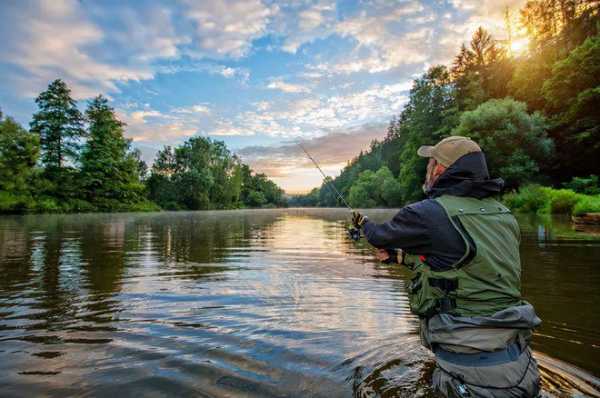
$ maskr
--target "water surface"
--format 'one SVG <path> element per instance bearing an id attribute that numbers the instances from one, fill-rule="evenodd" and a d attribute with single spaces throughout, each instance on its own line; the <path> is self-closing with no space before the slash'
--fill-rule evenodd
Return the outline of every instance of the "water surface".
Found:
<path id="1" fill-rule="evenodd" d="M 346 236 L 347 211 L 338 209 L 291 209 L 238 211 L 0 217 L 0 396 L 212 396 L 216 397 L 359 396 L 431 396 L 428 384 L 433 365 L 431 355 L 418 344 L 418 320 L 409 312 L 406 291 L 407 272 L 400 267 L 376 263 L 369 245 L 352 243 Z M 542 368 L 545 396 L 600 396 L 600 234 L 574 232 L 567 221 L 521 217 L 524 297 L 534 304 L 544 322 L 535 335 L 533 345 Z M 394 215 L 392 209 L 366 212 L 371 218 L 382 221 Z"/>

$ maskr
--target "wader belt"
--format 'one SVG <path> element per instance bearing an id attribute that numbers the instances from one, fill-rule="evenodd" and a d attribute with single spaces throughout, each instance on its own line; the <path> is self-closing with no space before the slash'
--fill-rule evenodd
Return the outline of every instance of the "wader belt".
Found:
<path id="1" fill-rule="evenodd" d="M 517 360 L 522 352 L 519 345 L 515 342 L 510 344 L 503 350 L 492 352 L 464 353 L 458 353 L 447 351 L 439 347 L 435 347 L 434 352 L 436 357 L 450 363 L 461 366 L 474 366 L 474 367 L 499 365 Z"/>

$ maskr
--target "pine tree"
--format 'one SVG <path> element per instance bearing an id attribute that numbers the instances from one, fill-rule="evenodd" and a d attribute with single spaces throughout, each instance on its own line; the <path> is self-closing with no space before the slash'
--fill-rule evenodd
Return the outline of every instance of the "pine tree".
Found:
<path id="1" fill-rule="evenodd" d="M 78 161 L 78 152 L 80 148 L 80 140 L 85 134 L 83 127 L 83 117 L 75 102 L 71 97 L 71 92 L 64 81 L 57 79 L 50 84 L 47 90 L 41 93 L 35 101 L 39 108 L 38 112 L 34 114 L 30 127 L 32 132 L 39 134 L 41 147 L 43 151 L 42 160 L 47 169 L 61 170 L 65 165 L 66 160 L 73 162 Z"/>
<path id="2" fill-rule="evenodd" d="M 82 153 L 81 160 L 81 180 L 83 195 L 87 200 L 101 210 L 117 210 L 127 208 L 128 204 L 139 202 L 142 188 L 139 179 L 138 161 L 135 156 L 130 150 L 130 143 L 123 135 L 124 123 L 117 119 L 112 108 L 108 104 L 107 99 L 100 95 L 89 102 L 86 112 L 86 116 L 89 122 L 89 137 Z"/>

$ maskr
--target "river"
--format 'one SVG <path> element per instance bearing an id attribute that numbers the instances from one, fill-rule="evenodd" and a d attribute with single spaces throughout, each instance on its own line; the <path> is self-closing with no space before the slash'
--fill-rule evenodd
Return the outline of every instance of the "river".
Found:
<path id="1" fill-rule="evenodd" d="M 377 263 L 366 242 L 355 243 L 346 238 L 347 211 L 339 209 L 279 209 L 269 210 L 62 215 L 0 216 L 0 396 L 113 396 L 309 397 L 432 396 L 427 384 L 434 364 L 430 354 L 418 344 L 418 321 L 409 311 L 406 292 L 408 272 L 400 267 Z M 544 322 L 534 335 L 533 346 L 542 371 L 544 392 L 547 397 L 600 396 L 600 234 L 574 232 L 567 220 L 519 216 L 522 229 L 523 291 Z M 394 215 L 392 210 L 366 211 L 370 218 L 382 221 Z"/>

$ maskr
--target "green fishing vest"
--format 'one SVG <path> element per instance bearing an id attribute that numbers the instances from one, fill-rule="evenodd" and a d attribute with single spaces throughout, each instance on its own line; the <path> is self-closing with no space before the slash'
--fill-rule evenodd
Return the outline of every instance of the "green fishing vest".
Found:
<path id="1" fill-rule="evenodd" d="M 521 303 L 520 283 L 521 267 L 519 251 L 520 233 L 517 221 L 507 208 L 495 200 L 489 198 L 481 200 L 473 198 L 444 195 L 435 199 L 444 209 L 452 224 L 461 236 L 467 248 L 462 258 L 447 271 L 435 272 L 426 263 L 426 259 L 421 256 L 407 254 L 404 261 L 416 274 L 409 287 L 409 299 L 412 312 L 422 317 L 429 317 L 439 313 L 447 313 L 463 316 L 490 316 L 496 312 Z"/>

